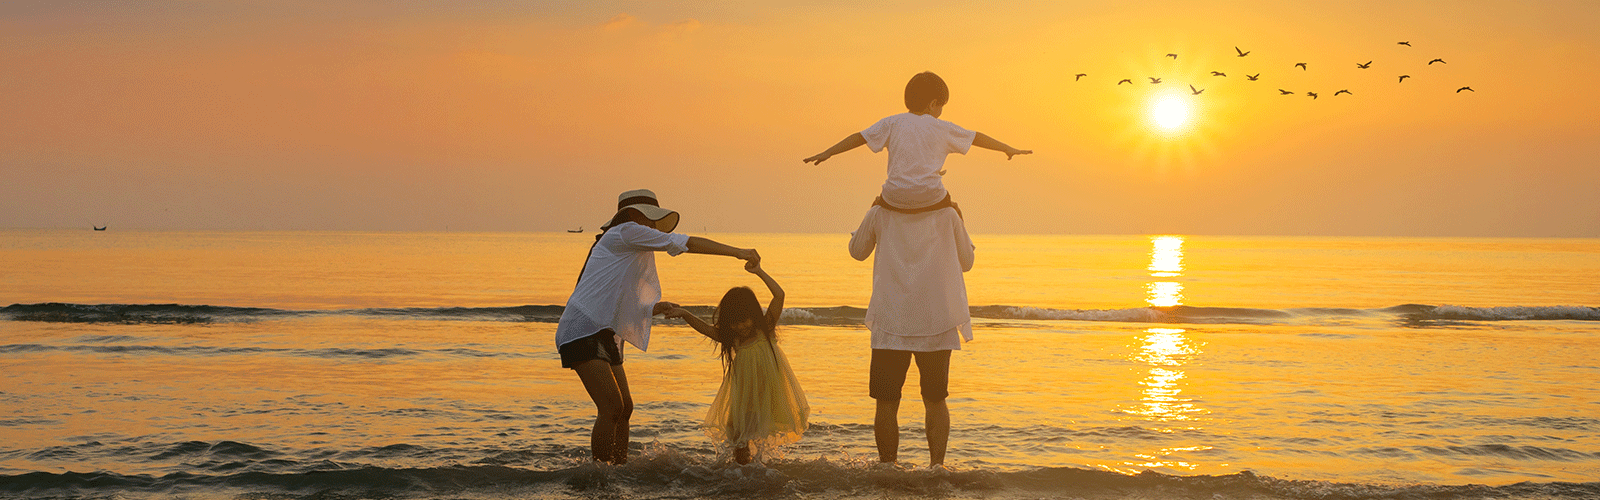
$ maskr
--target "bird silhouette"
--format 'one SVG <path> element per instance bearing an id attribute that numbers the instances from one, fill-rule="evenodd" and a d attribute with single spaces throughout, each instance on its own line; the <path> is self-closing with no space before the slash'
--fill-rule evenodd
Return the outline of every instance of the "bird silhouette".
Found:
<path id="1" fill-rule="evenodd" d="M 1475 90 L 1470 87 L 1460 87 L 1456 92 L 1456 93 L 1460 93 L 1462 91 L 1471 91 L 1475 92 Z"/>
<path id="2" fill-rule="evenodd" d="M 1125 83 L 1131 84 L 1133 83 L 1131 79 L 1122 79 L 1116 84 L 1119 85 Z"/>
<path id="3" fill-rule="evenodd" d="M 1334 94 L 1334 96 L 1336 96 L 1340 94 L 1348 94 L 1353 95 L 1353 93 L 1347 90 L 1341 89 Z"/>
<path id="4" fill-rule="evenodd" d="M 1246 78 L 1250 81 L 1257 81 L 1260 74 L 1259 73 L 1255 75 L 1246 75 Z"/>
<path id="5" fill-rule="evenodd" d="M 1280 95 L 1292 95 L 1296 93 L 1289 91 L 1282 89 L 1277 89 L 1280 93 Z"/>
<path id="6" fill-rule="evenodd" d="M 1152 77 L 1147 77 L 1152 81 L 1149 83 L 1153 84 L 1157 84 L 1161 83 L 1162 80 L 1160 78 Z"/>
<path id="7" fill-rule="evenodd" d="M 1205 90 L 1203 89 L 1195 89 L 1192 84 L 1188 86 L 1190 86 L 1192 93 L 1192 95 L 1199 95 Z"/>
<path id="8" fill-rule="evenodd" d="M 1213 71 L 1211 72 L 1212 76 L 1219 76 L 1224 77 L 1228 76 L 1225 73 L 1217 71 Z"/>
<path id="9" fill-rule="evenodd" d="M 1368 62 L 1364 64 L 1360 63 L 1357 64 L 1357 67 L 1361 69 L 1368 69 L 1373 61 L 1368 61 Z"/>
<path id="10" fill-rule="evenodd" d="M 1313 98 L 1315 100 L 1318 96 L 1319 95 L 1314 92 L 1307 92 L 1306 94 Z"/>
<path id="11" fill-rule="evenodd" d="M 1410 41 L 1401 41 L 1396 44 L 1403 45 L 1408 46 L 1408 47 L 1412 45 L 1408 42 Z"/>
<path id="12" fill-rule="evenodd" d="M 1241 50 L 1237 47 L 1235 47 L 1236 52 L 1238 52 L 1238 56 L 1236 57 L 1243 57 L 1247 56 L 1250 52 L 1248 51 L 1243 51 Z"/>
<path id="13" fill-rule="evenodd" d="M 1447 63 L 1441 59 L 1437 58 L 1428 62 L 1428 65 L 1430 65 L 1434 63 L 1434 62 L 1443 63 Z"/>
<path id="14" fill-rule="evenodd" d="M 1297 63 L 1294 65 L 1303 69 L 1301 70 L 1306 70 L 1307 68 L 1307 64 L 1303 62 L 1299 63 Z"/>
<path id="15" fill-rule="evenodd" d="M 1171 58 L 1175 60 L 1177 59 L 1178 55 L 1174 53 L 1168 53 L 1170 54 L 1166 54 L 1166 56 Z"/>
<path id="16" fill-rule="evenodd" d="M 1075 81 L 1079 80 L 1080 79 L 1085 76 L 1086 76 L 1086 74 L 1080 73 L 1079 74 L 1075 74 Z"/>
<path id="17" fill-rule="evenodd" d="M 1398 83 L 1402 83 L 1405 79 L 1410 77 L 1410 75 L 1401 75 L 1400 74 Z"/>

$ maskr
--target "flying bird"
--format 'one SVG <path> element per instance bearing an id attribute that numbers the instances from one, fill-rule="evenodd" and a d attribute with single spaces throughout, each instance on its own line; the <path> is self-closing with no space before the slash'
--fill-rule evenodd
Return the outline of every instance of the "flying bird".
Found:
<path id="1" fill-rule="evenodd" d="M 1314 92 L 1307 92 L 1306 94 L 1313 98 L 1315 100 L 1318 96 L 1319 95 Z"/>
<path id="2" fill-rule="evenodd" d="M 1280 95 L 1292 95 L 1296 93 L 1289 91 L 1282 89 L 1277 89 L 1280 93 Z"/>
<path id="3" fill-rule="evenodd" d="M 1409 75 L 1400 75 L 1399 78 L 1399 83 L 1403 83 L 1404 79 L 1408 78 L 1411 76 Z"/>
<path id="4" fill-rule="evenodd" d="M 1447 63 L 1441 59 L 1437 58 L 1430 61 L 1429 61 L 1428 65 L 1430 65 L 1434 63 L 1434 62 L 1443 63 Z"/>
<path id="5" fill-rule="evenodd" d="M 1116 84 L 1119 85 L 1125 83 L 1131 84 L 1133 83 L 1131 79 L 1122 79 Z"/>
<path id="6" fill-rule="evenodd" d="M 1353 93 L 1347 90 L 1341 89 L 1334 94 L 1334 96 L 1336 96 L 1340 94 L 1349 94 L 1353 95 Z"/>
<path id="7" fill-rule="evenodd" d="M 1475 90 L 1470 87 L 1462 87 L 1456 91 L 1456 93 L 1460 93 L 1462 91 L 1471 91 L 1475 92 Z"/>
<path id="8" fill-rule="evenodd" d="M 1303 62 L 1299 63 L 1297 63 L 1294 65 L 1303 69 L 1301 70 L 1306 70 L 1307 68 L 1307 64 Z"/>
<path id="9" fill-rule="evenodd" d="M 1219 76 L 1224 77 L 1228 76 L 1225 73 L 1217 71 L 1213 71 L 1211 72 L 1212 76 Z"/>
<path id="10" fill-rule="evenodd" d="M 1238 57 L 1244 57 L 1246 56 L 1251 52 L 1247 51 L 1243 51 L 1241 50 L 1237 47 L 1235 47 L 1236 52 L 1238 52 Z"/>
<path id="11" fill-rule="evenodd" d="M 1075 81 L 1079 80 L 1082 77 L 1086 76 L 1086 74 L 1080 73 L 1079 74 L 1075 74 Z"/>
<path id="12" fill-rule="evenodd" d="M 1149 83 L 1153 84 L 1157 84 L 1161 83 L 1161 79 L 1160 78 L 1152 77 L 1147 77 L 1152 81 Z"/>
<path id="13" fill-rule="evenodd" d="M 1246 78 L 1250 81 L 1257 81 L 1260 74 L 1259 73 L 1255 75 L 1246 75 Z"/>
<path id="14" fill-rule="evenodd" d="M 1410 41 L 1401 41 L 1397 43 L 1400 45 L 1410 46 L 1412 45 L 1408 42 Z"/>
<path id="15" fill-rule="evenodd" d="M 1357 64 L 1358 68 L 1363 69 L 1368 69 L 1373 61 L 1368 61 L 1368 62 L 1364 64 L 1360 63 Z"/>
<path id="16" fill-rule="evenodd" d="M 1166 56 L 1171 58 L 1175 60 L 1177 59 L 1178 55 L 1174 53 L 1168 53 L 1170 54 L 1166 54 Z"/>
<path id="17" fill-rule="evenodd" d="M 1199 95 L 1205 90 L 1203 89 L 1195 89 L 1191 83 L 1190 87 L 1193 95 Z"/>

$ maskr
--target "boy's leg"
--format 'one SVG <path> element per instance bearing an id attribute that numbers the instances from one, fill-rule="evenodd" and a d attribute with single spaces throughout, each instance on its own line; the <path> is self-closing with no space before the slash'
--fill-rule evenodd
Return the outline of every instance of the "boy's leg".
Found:
<path id="1" fill-rule="evenodd" d="M 930 451 L 930 466 L 941 465 L 944 460 L 950 429 L 949 411 L 947 406 L 950 354 L 950 350 L 930 352 L 916 352 L 915 357 L 919 372 L 921 389 L 926 413 L 925 420 L 926 434 Z"/>
<path id="2" fill-rule="evenodd" d="M 897 460 L 899 433 L 897 416 L 902 389 L 912 356 L 912 352 L 878 349 L 873 349 L 870 368 L 869 393 L 877 402 L 874 424 L 874 434 L 880 457 L 880 462 L 891 463 Z"/>
<path id="3" fill-rule="evenodd" d="M 596 421 L 591 434 L 591 449 L 594 459 L 602 462 L 615 463 L 615 438 L 619 420 L 626 429 L 626 419 L 623 415 L 624 407 L 623 391 L 610 364 L 606 360 L 593 359 L 582 363 L 574 367 L 597 409 Z"/>

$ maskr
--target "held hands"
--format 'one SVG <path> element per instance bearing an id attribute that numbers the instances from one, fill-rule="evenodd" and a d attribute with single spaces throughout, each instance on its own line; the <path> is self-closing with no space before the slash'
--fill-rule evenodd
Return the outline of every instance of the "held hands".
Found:
<path id="1" fill-rule="evenodd" d="M 670 302 L 662 301 L 655 304 L 652 310 L 652 315 L 665 315 L 669 318 L 674 317 L 669 314 L 675 310 L 682 311 L 681 307 L 678 304 Z"/>
<path id="2" fill-rule="evenodd" d="M 752 266 L 759 268 L 760 257 L 758 252 L 754 249 L 742 249 L 734 256 L 737 258 L 746 261 L 745 265 L 746 270 L 750 270 Z"/>

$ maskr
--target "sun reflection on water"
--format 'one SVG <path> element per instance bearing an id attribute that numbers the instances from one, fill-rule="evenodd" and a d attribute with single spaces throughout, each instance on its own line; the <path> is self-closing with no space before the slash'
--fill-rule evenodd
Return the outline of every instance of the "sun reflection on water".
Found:
<path id="1" fill-rule="evenodd" d="M 1188 376 L 1183 367 L 1200 354 L 1203 344 L 1193 340 L 1184 328 L 1147 328 L 1139 339 L 1142 343 L 1130 356 L 1130 360 L 1144 365 L 1145 376 L 1138 381 L 1139 398 L 1136 403 L 1121 409 L 1129 418 L 1141 421 L 1147 429 L 1166 434 L 1176 434 L 1182 431 L 1199 429 L 1209 411 L 1199 405 L 1197 397 L 1190 392 Z M 1151 277 L 1166 279 L 1145 283 L 1146 301 L 1151 307 L 1175 307 L 1183 304 L 1183 283 L 1171 280 L 1185 275 L 1183 247 L 1185 240 L 1182 236 L 1156 236 L 1151 238 L 1150 262 L 1147 268 Z M 1213 448 L 1205 445 L 1168 447 L 1136 455 L 1137 460 L 1126 461 L 1106 468 L 1131 475 L 1154 468 L 1194 470 L 1202 466 L 1191 459 L 1193 453 L 1202 453 Z"/>
<path id="2" fill-rule="evenodd" d="M 1183 258 L 1184 237 L 1180 236 L 1156 236 L 1151 238 L 1150 264 L 1147 269 L 1152 277 L 1163 278 L 1182 277 L 1184 271 Z M 1183 304 L 1183 284 L 1175 281 L 1154 281 L 1146 284 L 1146 302 L 1153 307 L 1173 307 Z"/>

